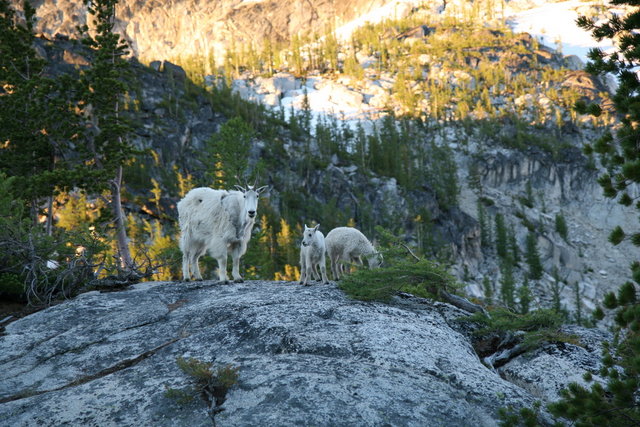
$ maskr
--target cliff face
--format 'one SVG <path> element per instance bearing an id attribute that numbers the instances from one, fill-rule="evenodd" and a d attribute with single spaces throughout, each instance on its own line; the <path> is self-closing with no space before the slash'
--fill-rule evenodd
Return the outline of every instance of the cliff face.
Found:
<path id="1" fill-rule="evenodd" d="M 511 224 L 526 223 L 537 233 L 540 254 L 546 273 L 534 293 L 544 305 L 550 302 L 551 289 L 559 286 L 562 304 L 571 312 L 576 312 L 578 298 L 583 309 L 593 310 L 606 293 L 614 290 L 627 279 L 629 273 L 626 267 L 634 261 L 634 252 L 629 242 L 614 246 L 607 242 L 607 236 L 616 224 L 632 229 L 635 223 L 634 210 L 623 206 L 603 196 L 602 189 L 597 182 L 597 176 L 602 172 L 587 164 L 587 160 L 578 149 L 567 149 L 561 158 L 554 159 L 547 154 L 534 150 L 523 152 L 496 149 L 476 157 L 483 187 L 483 196 L 493 204 L 486 210 L 491 213 L 501 212 Z M 477 195 L 464 186 L 461 197 L 461 210 L 477 217 Z M 569 231 L 565 239 L 556 230 L 557 215 L 564 216 Z M 529 230 L 523 226 L 516 226 L 515 231 L 516 238 L 523 248 Z M 484 274 L 497 272 L 498 266 L 488 261 L 478 271 Z M 532 198 L 530 203 L 522 203 L 530 194 Z M 471 161 L 460 156 L 462 163 Z"/>
<path id="2" fill-rule="evenodd" d="M 295 34 L 307 34 L 311 31 L 324 32 L 325 28 L 347 22 L 384 4 L 385 0 L 366 1 L 362 0 L 301 0 L 285 1 L 267 0 L 261 1 L 223 0 L 209 1 L 187 0 L 177 1 L 155 0 L 120 0 L 117 12 L 118 19 L 117 30 L 130 42 L 134 55 L 146 60 L 178 58 L 196 54 L 215 57 L 218 63 L 223 60 L 226 47 L 233 39 L 237 44 L 252 43 L 259 45 L 267 38 L 275 42 L 288 40 Z M 38 19 L 37 30 L 52 37 L 57 33 L 74 36 L 77 26 L 87 23 L 87 10 L 80 0 L 39 0 L 34 2 Z"/>
<path id="3" fill-rule="evenodd" d="M 412 297 L 396 298 L 390 305 L 349 300 L 334 284 L 303 287 L 291 282 L 249 282 L 242 284 L 222 285 L 208 281 L 197 283 L 144 283 L 125 291 L 100 294 L 94 291 L 9 324 L 0 339 L 0 425 L 155 425 L 178 426 L 211 425 L 206 405 L 197 394 L 191 403 L 180 404 L 165 395 L 165 388 L 184 389 L 190 381 L 176 364 L 176 357 L 195 358 L 218 367 L 230 364 L 239 368 L 239 381 L 227 394 L 222 411 L 214 417 L 217 426 L 283 425 L 441 425 L 482 426 L 497 425 L 497 409 L 510 405 L 516 408 L 531 405 L 534 399 L 556 399 L 558 389 L 589 371 L 596 376 L 599 368 L 599 344 L 604 334 L 577 328 L 569 332 L 581 334 L 584 348 L 568 344 L 547 346 L 534 353 L 522 355 L 500 368 L 511 382 L 482 364 L 474 351 L 466 325 L 455 320 L 467 314 L 451 306 Z"/>

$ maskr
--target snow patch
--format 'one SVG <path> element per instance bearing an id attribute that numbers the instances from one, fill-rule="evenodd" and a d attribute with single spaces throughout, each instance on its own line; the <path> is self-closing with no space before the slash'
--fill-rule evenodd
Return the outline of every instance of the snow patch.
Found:
<path id="1" fill-rule="evenodd" d="M 527 10 L 518 10 L 521 2 L 517 1 L 509 3 L 508 21 L 514 32 L 526 32 L 539 40 L 543 44 L 554 47 L 565 55 L 575 55 L 586 63 L 588 51 L 592 48 L 599 48 L 606 52 L 611 51 L 614 47 L 610 39 L 599 42 L 592 38 L 590 33 L 578 27 L 576 21 L 579 15 L 578 10 L 585 10 L 586 6 L 602 4 L 602 2 L 586 2 L 578 0 L 571 0 L 557 3 L 548 3 L 544 1 L 535 1 L 538 6 Z"/>

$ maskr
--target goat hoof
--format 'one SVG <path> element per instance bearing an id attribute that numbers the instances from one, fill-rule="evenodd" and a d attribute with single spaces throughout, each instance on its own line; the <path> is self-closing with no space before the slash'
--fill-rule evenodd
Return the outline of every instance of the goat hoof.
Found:
<path id="1" fill-rule="evenodd" d="M 242 283 L 245 281 L 241 278 L 237 279 L 234 279 L 234 283 Z"/>

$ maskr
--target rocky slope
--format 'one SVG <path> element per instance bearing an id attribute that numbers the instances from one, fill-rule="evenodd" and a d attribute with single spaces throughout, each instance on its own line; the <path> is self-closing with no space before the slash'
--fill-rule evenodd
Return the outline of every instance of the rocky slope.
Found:
<path id="1" fill-rule="evenodd" d="M 333 284 L 302 287 L 290 282 L 249 282 L 242 284 L 222 285 L 206 281 L 198 283 L 144 283 L 122 292 L 105 293 L 91 292 L 8 324 L 0 339 L 0 424 L 16 426 L 47 425 L 211 425 L 204 400 L 181 405 L 164 394 L 167 387 L 183 389 L 190 381 L 176 366 L 176 357 L 196 358 L 218 367 L 230 364 L 239 368 L 239 381 L 226 396 L 222 411 L 215 416 L 216 426 L 282 425 L 436 425 L 491 426 L 497 423 L 497 409 L 510 405 L 516 408 L 530 405 L 535 399 L 555 400 L 558 389 L 588 371 L 596 375 L 599 368 L 599 344 L 606 335 L 581 328 L 571 330 L 582 337 L 584 348 L 568 344 L 549 345 L 533 353 L 519 356 L 495 372 L 483 365 L 472 347 L 469 326 L 456 320 L 466 314 L 449 305 L 411 297 L 395 298 L 390 305 L 349 300 Z"/>
<path id="2" fill-rule="evenodd" d="M 223 62 L 225 50 L 232 39 L 238 45 L 245 43 L 260 45 L 266 37 L 275 42 L 289 40 L 291 36 L 305 32 L 311 27 L 322 33 L 326 26 L 347 22 L 388 2 L 384 0 L 367 1 L 361 0 L 336 1 L 330 0 L 305 0 L 283 1 L 269 0 L 175 1 L 161 1 L 120 0 L 117 11 L 118 21 L 117 29 L 130 43 L 135 55 L 150 61 L 156 59 L 186 58 L 190 55 L 204 55 L 214 57 L 219 64 Z M 74 35 L 76 26 L 87 24 L 87 11 L 82 2 L 71 0 L 37 0 L 32 3 L 37 10 L 38 30 L 52 37 L 56 34 Z"/>
<path id="3" fill-rule="evenodd" d="M 576 286 L 578 286 L 582 309 L 592 310 L 602 299 L 604 293 L 615 289 L 630 277 L 628 267 L 635 259 L 635 253 L 630 243 L 626 242 L 616 247 L 607 242 L 608 235 L 615 225 L 633 229 L 635 221 L 633 209 L 624 207 L 603 196 L 601 187 L 596 182 L 599 172 L 586 166 L 586 160 L 578 150 L 567 152 L 564 158 L 555 160 L 544 154 L 533 150 L 525 153 L 508 150 L 495 149 L 480 156 L 479 160 L 461 159 L 461 163 L 478 161 L 484 187 L 484 196 L 496 203 L 488 211 L 503 214 L 515 227 L 517 240 L 524 246 L 528 230 L 524 223 L 533 225 L 538 236 L 538 245 L 546 274 L 534 290 L 543 306 L 550 301 L 550 288 L 555 285 L 556 279 L 552 276 L 555 269 L 560 280 L 563 305 L 573 314 L 576 310 Z M 462 210 L 472 216 L 477 217 L 477 195 L 465 187 L 460 198 Z M 478 270 L 478 282 L 481 275 L 498 275 L 497 261 L 489 259 Z M 555 231 L 555 218 L 560 214 L 565 218 L 568 225 L 568 236 L 566 240 Z M 522 203 L 527 191 L 527 184 L 533 188 L 534 198 L 533 206 L 529 207 Z M 476 288 L 477 295 L 483 292 Z"/>

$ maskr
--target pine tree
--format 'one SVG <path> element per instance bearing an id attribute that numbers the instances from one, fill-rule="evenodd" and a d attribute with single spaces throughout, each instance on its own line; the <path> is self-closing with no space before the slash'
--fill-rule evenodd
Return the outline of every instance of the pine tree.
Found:
<path id="1" fill-rule="evenodd" d="M 560 213 L 556 214 L 555 221 L 555 229 L 558 234 L 566 241 L 568 238 L 568 229 L 565 218 L 564 217 L 561 211 Z"/>
<path id="2" fill-rule="evenodd" d="M 501 276 L 500 282 L 501 288 L 501 295 L 502 301 L 507 307 L 511 309 L 515 307 L 515 280 L 513 276 L 513 266 L 509 260 L 503 260 L 500 266 Z"/>
<path id="3" fill-rule="evenodd" d="M 575 298 L 575 308 L 576 306 L 575 315 L 575 322 L 578 324 L 582 324 L 583 322 L 582 295 L 579 282 L 575 281 L 573 287 Z"/>
<path id="4" fill-rule="evenodd" d="M 504 259 L 506 258 L 508 253 L 507 248 L 507 229 L 505 225 L 504 218 L 502 214 L 498 213 L 495 217 L 495 241 L 496 249 L 498 256 Z"/>
<path id="5" fill-rule="evenodd" d="M 242 184 L 237 182 L 237 178 L 247 178 L 245 173 L 248 165 L 248 159 L 251 142 L 254 132 L 250 125 L 244 121 L 241 117 L 235 117 L 222 124 L 218 131 L 210 138 L 205 147 L 205 154 L 204 163 L 209 169 L 206 174 L 209 178 L 213 186 L 219 188 L 228 188 L 234 184 Z"/>
<path id="6" fill-rule="evenodd" d="M 528 277 L 533 280 L 538 280 L 542 278 L 543 269 L 541 261 L 538 247 L 537 242 L 537 237 L 534 232 L 530 232 L 527 236 L 526 243 L 526 249 L 525 258 L 527 263 L 529 267 L 529 273 Z"/>
<path id="7" fill-rule="evenodd" d="M 534 199 L 532 187 L 531 182 L 532 181 L 528 180 L 525 187 L 525 196 L 522 200 L 525 206 L 530 207 L 528 208 L 533 208 L 534 204 Z"/>
<path id="8" fill-rule="evenodd" d="M 516 236 L 515 231 L 512 225 L 508 229 L 507 235 L 508 245 L 509 243 L 510 256 L 514 264 L 514 265 L 518 265 L 520 261 L 520 251 L 517 240 Z"/>
<path id="9" fill-rule="evenodd" d="M 0 89 L 0 123 L 0 170 L 11 176 L 22 177 L 12 181 L 16 191 L 30 206 L 30 215 L 34 225 L 41 212 L 39 208 L 43 199 L 48 198 L 48 234 L 51 234 L 53 211 L 53 199 L 58 192 L 91 181 L 92 177 L 83 172 L 82 162 L 74 162 L 69 154 L 73 144 L 77 144 L 82 131 L 79 117 L 72 107 L 69 76 L 47 77 L 45 60 L 38 55 L 34 47 L 36 42 L 34 34 L 35 11 L 28 2 L 24 2 L 24 24 L 19 19 L 7 0 L 0 0 Z"/>
<path id="10" fill-rule="evenodd" d="M 129 250 L 125 215 L 122 208 L 123 165 L 137 153 L 125 138 L 133 130 L 121 113 L 123 95 L 127 92 L 128 86 L 125 78 L 129 77 L 129 65 L 125 58 L 128 53 L 128 46 L 121 36 L 114 32 L 117 0 L 83 0 L 93 20 L 95 36 L 89 35 L 89 26 L 85 25 L 79 28 L 83 36 L 82 43 L 92 51 L 94 56 L 91 66 L 82 72 L 80 81 L 85 112 L 89 117 L 88 143 L 86 148 L 93 161 L 94 168 L 103 173 L 103 180 L 97 181 L 94 190 L 109 186 L 111 193 L 111 206 L 114 217 L 118 255 L 121 268 L 129 272 L 135 267 Z"/>
<path id="11" fill-rule="evenodd" d="M 276 236 L 278 266 L 282 267 L 284 271 L 276 273 L 276 280 L 296 280 L 299 276 L 299 270 L 297 266 L 299 262 L 299 249 L 298 245 L 294 244 L 294 234 L 288 222 L 283 218 L 280 219 L 280 230 Z"/>
<path id="12" fill-rule="evenodd" d="M 631 205 L 634 201 L 628 190 L 635 187 L 640 181 L 640 151 L 637 147 L 640 140 L 640 80 L 636 71 L 640 63 L 640 9 L 636 0 L 612 0 L 610 5 L 624 5 L 629 7 L 629 12 L 625 15 L 614 14 L 607 22 L 597 23 L 592 18 L 580 17 L 577 22 L 579 26 L 590 31 L 597 40 L 608 39 L 617 39 L 615 52 L 605 53 L 598 49 L 591 50 L 587 70 L 595 74 L 612 73 L 618 77 L 619 85 L 613 101 L 622 123 L 615 135 L 607 134 L 586 150 L 588 155 L 593 151 L 599 154 L 602 162 L 608 169 L 608 173 L 600 177 L 599 182 L 603 188 L 605 196 L 615 198 L 623 205 Z M 608 426 L 640 424 L 640 410 L 637 397 L 640 391 L 640 307 L 637 296 L 637 288 L 640 283 L 640 263 L 634 262 L 631 271 L 632 281 L 625 282 L 616 293 L 606 294 L 604 301 L 605 308 L 616 310 L 615 322 L 623 332 L 616 348 L 605 348 L 601 374 L 608 378 L 605 385 L 595 383 L 590 390 L 574 383 L 562 392 L 562 400 L 550 407 L 553 414 L 576 421 L 576 425 L 591 425 Z M 603 112 L 599 105 L 587 106 L 580 102 L 575 108 L 582 113 L 589 112 L 597 116 Z M 616 245 L 626 238 L 626 232 L 619 226 L 612 231 L 609 240 Z M 640 246 L 640 233 L 634 232 L 629 238 L 634 245 Z M 593 313 L 599 318 L 603 317 L 602 309 Z M 636 203 L 636 208 L 640 209 L 640 203 Z"/>
<path id="13" fill-rule="evenodd" d="M 486 210 L 481 200 L 479 198 L 477 202 L 478 219 L 480 230 L 480 239 L 482 247 L 489 247 L 490 243 L 490 229 L 489 231 L 490 226 L 487 219 L 487 215 Z"/>
<path id="14" fill-rule="evenodd" d="M 528 279 L 525 278 L 525 280 L 521 287 L 518 289 L 518 293 L 520 309 L 520 313 L 525 314 L 529 313 L 532 296 L 530 289 Z"/>
<path id="15" fill-rule="evenodd" d="M 494 293 L 493 289 L 493 285 L 488 276 L 484 276 L 483 281 L 483 286 L 486 304 L 488 305 L 492 304 L 493 297 Z"/>

